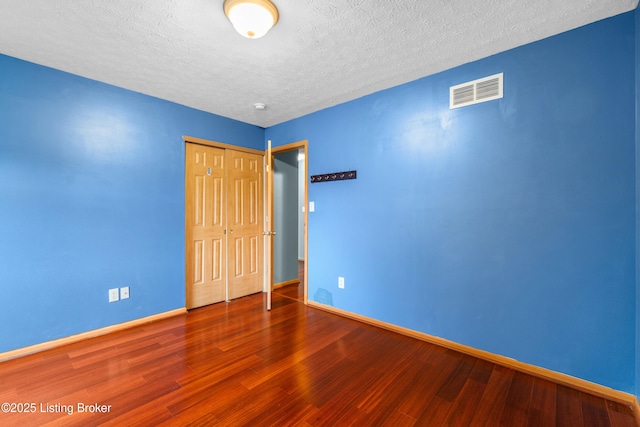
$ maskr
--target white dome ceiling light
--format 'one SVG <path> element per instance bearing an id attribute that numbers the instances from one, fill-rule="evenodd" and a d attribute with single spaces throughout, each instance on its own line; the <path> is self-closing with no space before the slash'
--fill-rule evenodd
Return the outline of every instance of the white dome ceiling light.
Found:
<path id="1" fill-rule="evenodd" d="M 223 6 L 225 14 L 231 22 L 238 33 L 245 37 L 252 39 L 256 39 L 263 36 L 278 22 L 279 14 L 275 5 L 269 0 L 225 0 Z"/>

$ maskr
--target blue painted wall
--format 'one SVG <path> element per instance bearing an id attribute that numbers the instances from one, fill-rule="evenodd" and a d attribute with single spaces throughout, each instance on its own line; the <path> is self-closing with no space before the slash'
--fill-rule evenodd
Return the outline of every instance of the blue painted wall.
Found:
<path id="1" fill-rule="evenodd" d="M 628 13 L 269 128 L 265 135 L 277 145 L 308 138 L 310 175 L 356 169 L 358 180 L 309 185 L 310 199 L 317 210 L 309 216 L 309 298 L 340 308 L 629 392 L 635 392 L 636 341 L 635 216 L 635 14 Z M 449 86 L 504 71 L 505 75 L 504 99 L 453 110 L 448 109 Z M 345 276 L 345 290 L 337 289 L 337 276 Z"/>
<path id="2" fill-rule="evenodd" d="M 264 129 L 249 125 L 5 56 L 0 56 L 0 286 L 2 293 L 0 300 L 0 352 L 34 344 L 178 308 L 185 306 L 184 273 L 184 134 L 254 148 L 263 148 Z M 131 299 L 108 304 L 108 288 L 130 286 Z"/>

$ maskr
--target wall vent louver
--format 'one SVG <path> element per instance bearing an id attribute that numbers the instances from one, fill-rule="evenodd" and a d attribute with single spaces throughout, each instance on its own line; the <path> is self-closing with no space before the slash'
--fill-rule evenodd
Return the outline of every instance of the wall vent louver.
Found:
<path id="1" fill-rule="evenodd" d="M 454 86 L 450 87 L 450 109 L 456 108 L 488 101 L 498 99 L 503 97 L 503 73 L 499 73 L 491 76 Z"/>

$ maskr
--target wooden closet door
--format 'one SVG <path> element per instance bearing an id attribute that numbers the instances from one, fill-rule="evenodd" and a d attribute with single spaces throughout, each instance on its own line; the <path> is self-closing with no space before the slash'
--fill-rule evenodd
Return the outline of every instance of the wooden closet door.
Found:
<path id="1" fill-rule="evenodd" d="M 226 294 L 226 237 L 225 233 L 226 219 L 225 150 L 221 149 L 193 144 L 186 144 L 186 187 L 186 304 L 189 309 L 225 300 Z"/>
<path id="2" fill-rule="evenodd" d="M 263 247 L 263 156 L 259 155 L 231 150 L 226 150 L 227 167 L 228 229 L 228 299 L 233 299 L 262 291 Z"/>

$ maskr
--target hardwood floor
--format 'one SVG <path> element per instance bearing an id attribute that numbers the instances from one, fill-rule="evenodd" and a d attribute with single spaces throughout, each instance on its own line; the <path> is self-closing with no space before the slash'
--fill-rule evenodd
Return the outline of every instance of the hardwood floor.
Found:
<path id="1" fill-rule="evenodd" d="M 18 405 L 35 403 L 34 413 L 0 413 L 0 425 L 164 425 L 339 426 L 416 426 L 636 426 L 631 408 L 440 347 L 311 308 L 291 298 L 274 294 L 272 312 L 265 312 L 262 293 L 201 308 L 178 316 L 17 359 L 0 363 L 0 402 L 13 402 Z"/>

